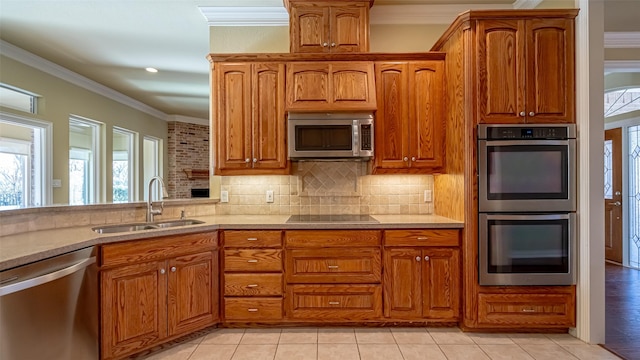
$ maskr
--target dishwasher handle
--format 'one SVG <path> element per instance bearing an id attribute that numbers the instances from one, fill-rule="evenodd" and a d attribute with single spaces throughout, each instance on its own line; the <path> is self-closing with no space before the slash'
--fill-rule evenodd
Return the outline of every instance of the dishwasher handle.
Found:
<path id="1" fill-rule="evenodd" d="M 19 291 L 38 286 L 46 283 L 51 282 L 76 272 L 81 270 L 96 262 L 96 256 L 83 259 L 69 266 L 53 272 L 36 277 L 27 279 L 16 283 L 0 286 L 0 296 L 4 296 Z"/>

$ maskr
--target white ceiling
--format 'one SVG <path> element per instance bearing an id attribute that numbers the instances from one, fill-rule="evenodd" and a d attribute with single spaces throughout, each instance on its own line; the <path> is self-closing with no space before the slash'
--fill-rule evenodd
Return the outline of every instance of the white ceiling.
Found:
<path id="1" fill-rule="evenodd" d="M 0 39 L 121 93 L 164 114 L 207 119 L 209 109 L 209 65 L 205 57 L 209 52 L 209 35 L 208 24 L 198 7 L 225 7 L 231 5 L 249 7 L 263 6 L 282 7 L 282 0 L 158 0 L 0 0 Z M 640 25 L 637 19 L 638 11 L 630 11 L 629 6 L 638 10 L 640 0 L 607 0 L 605 18 L 614 31 L 640 31 Z M 376 0 L 374 7 L 385 5 L 439 6 L 456 4 L 471 8 L 496 7 L 510 7 L 535 0 L 408 0 Z M 145 72 L 145 67 L 155 67 L 161 71 L 155 74 Z M 609 6 L 614 1 L 622 5 Z M 628 26 L 621 20 L 628 19 Z"/>

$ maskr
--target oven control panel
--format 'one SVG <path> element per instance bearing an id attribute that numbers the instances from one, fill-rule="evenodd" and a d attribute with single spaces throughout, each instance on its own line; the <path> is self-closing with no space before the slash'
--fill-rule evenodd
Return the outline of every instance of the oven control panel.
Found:
<path id="1" fill-rule="evenodd" d="M 528 126 L 524 125 L 518 126 L 502 126 L 480 125 L 478 128 L 478 139 L 497 140 L 537 140 L 544 139 L 564 139 L 575 138 L 573 129 L 566 125 L 552 126 Z"/>

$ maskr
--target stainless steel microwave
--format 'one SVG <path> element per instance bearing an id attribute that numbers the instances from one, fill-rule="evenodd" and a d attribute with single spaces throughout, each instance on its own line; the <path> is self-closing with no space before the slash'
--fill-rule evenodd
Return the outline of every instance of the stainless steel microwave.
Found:
<path id="1" fill-rule="evenodd" d="M 290 113 L 288 119 L 288 154 L 290 159 L 358 159 L 367 160 L 373 156 L 374 146 L 374 118 L 372 113 Z"/>

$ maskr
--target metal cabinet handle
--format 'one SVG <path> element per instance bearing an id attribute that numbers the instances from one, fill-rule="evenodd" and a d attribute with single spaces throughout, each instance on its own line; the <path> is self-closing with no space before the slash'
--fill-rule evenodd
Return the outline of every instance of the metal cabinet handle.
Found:
<path id="1" fill-rule="evenodd" d="M 403 160 L 403 161 L 407 162 L 409 160 L 408 157 L 404 157 Z"/>
<path id="2" fill-rule="evenodd" d="M 248 159 L 247 157 L 245 160 L 245 163 L 249 163 L 250 161 L 249 157 Z"/>
<path id="3" fill-rule="evenodd" d="M 522 312 L 536 312 L 535 309 L 522 309 Z"/>
<path id="4" fill-rule="evenodd" d="M 257 163 L 258 159 L 256 158 L 254 158 L 253 161 L 253 163 Z"/>
<path id="5" fill-rule="evenodd" d="M 331 47 L 335 47 L 336 45 L 335 41 L 334 43 L 333 41 L 331 44 Z"/>
<path id="6" fill-rule="evenodd" d="M 255 259 L 251 259 L 246 261 L 249 263 L 256 263 L 259 261 Z"/>
<path id="7" fill-rule="evenodd" d="M 322 45 L 323 47 L 327 47 L 328 45 L 328 43 L 327 42 L 323 42 Z"/>
<path id="8" fill-rule="evenodd" d="M 258 312 L 258 309 L 256 308 L 248 308 L 247 311 L 250 312 Z"/>
<path id="9" fill-rule="evenodd" d="M 329 305 L 339 305 L 340 303 L 341 302 L 333 301 L 329 301 Z"/>
<path id="10" fill-rule="evenodd" d="M 256 241 L 259 239 L 255 237 L 250 237 L 252 238 L 247 238 L 247 241 Z"/>
<path id="11" fill-rule="evenodd" d="M 527 114 L 523 111 L 522 111 L 518 114 L 522 117 L 523 117 Z"/>
<path id="12" fill-rule="evenodd" d="M 416 161 L 416 157 L 412 157 L 411 160 L 411 161 L 415 162 Z"/>
<path id="13" fill-rule="evenodd" d="M 621 202 L 620 201 L 616 201 L 612 203 L 608 203 L 608 205 L 619 206 L 621 205 Z"/>
<path id="14" fill-rule="evenodd" d="M 249 284 L 245 287 L 250 288 L 257 288 L 258 286 L 258 284 Z"/>
<path id="15" fill-rule="evenodd" d="M 337 265 L 328 265 L 328 268 L 331 269 L 337 269 L 340 267 Z"/>
<path id="16" fill-rule="evenodd" d="M 416 258 L 416 261 L 420 262 L 421 261 L 421 257 L 420 256 L 416 256 L 415 260 Z"/>
<path id="17" fill-rule="evenodd" d="M 428 240 L 428 237 L 421 236 L 416 238 L 418 239 L 416 240 L 422 240 L 420 241 L 424 240 Z"/>
<path id="18" fill-rule="evenodd" d="M 430 257 L 429 256 L 425 256 L 424 259 L 425 261 L 429 261 L 430 259 Z"/>
<path id="19" fill-rule="evenodd" d="M 176 272 L 177 268 L 174 266 L 170 268 L 171 272 Z"/>
<path id="20" fill-rule="evenodd" d="M 167 271 L 163 268 L 161 269 L 160 270 L 160 274 L 165 274 L 166 272 Z"/>
<path id="21" fill-rule="evenodd" d="M 534 116 L 536 115 L 535 112 L 529 112 L 529 116 L 533 117 Z"/>

